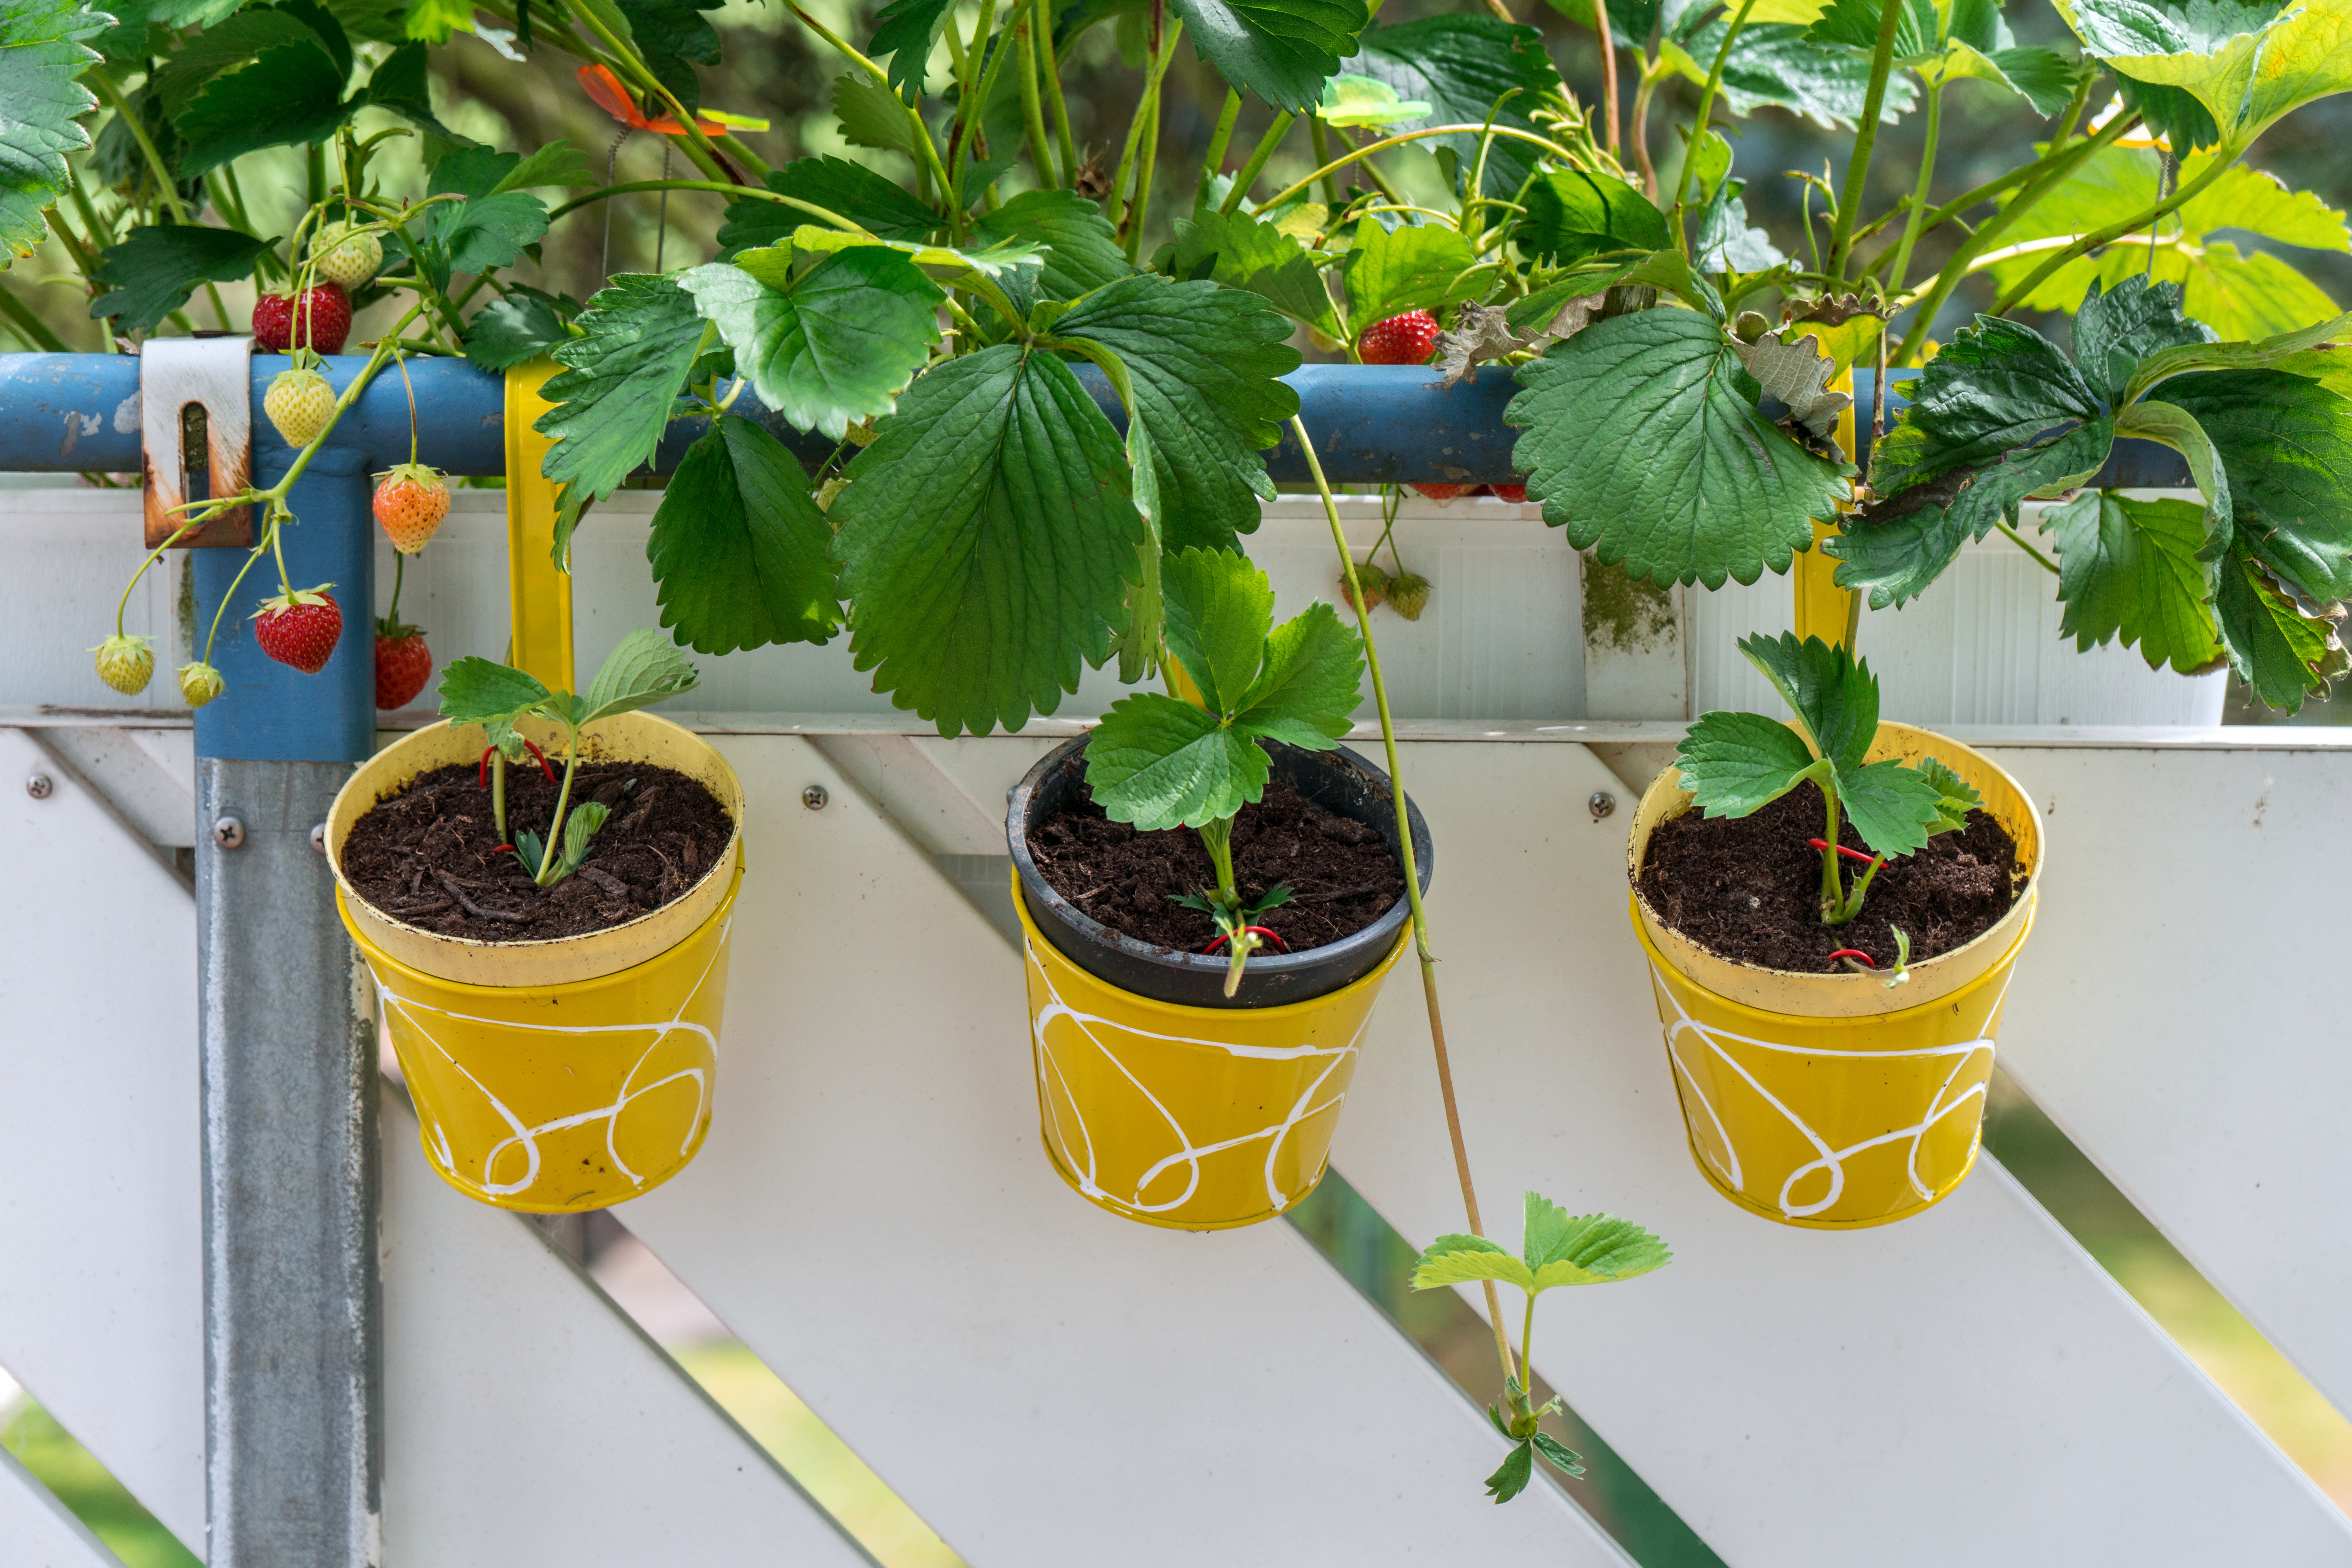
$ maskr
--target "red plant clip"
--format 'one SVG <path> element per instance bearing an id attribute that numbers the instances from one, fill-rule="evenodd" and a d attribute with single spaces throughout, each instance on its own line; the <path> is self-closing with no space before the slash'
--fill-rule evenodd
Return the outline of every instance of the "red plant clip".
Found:
<path id="1" fill-rule="evenodd" d="M 1840 855 L 1869 864 L 1874 862 L 1874 856 L 1841 845 L 1836 847 Z M 1817 850 L 1827 850 L 1831 846 L 1823 838 L 1814 837 L 1807 840 L 1810 847 Z"/>
<path id="2" fill-rule="evenodd" d="M 478 772 L 478 787 L 484 788 L 488 787 L 488 765 L 490 757 L 497 750 L 496 745 L 487 746 L 482 753 Z"/>
<path id="3" fill-rule="evenodd" d="M 552 784 L 560 783 L 547 759 L 538 747 L 526 739 L 521 742 L 530 753 L 539 763 L 547 780 Z"/>
<path id="4" fill-rule="evenodd" d="M 1287 952 L 1286 945 L 1276 932 L 1266 927 L 1256 925 L 1242 927 L 1244 933 L 1255 934 L 1271 942 L 1280 951 Z M 1222 933 L 1204 949 L 1205 954 L 1214 954 L 1217 949 L 1229 940 L 1230 933 Z"/>
<path id="5" fill-rule="evenodd" d="M 1874 969 L 1876 967 L 1875 963 L 1868 954 L 1858 950 L 1847 948 L 1838 950 L 1827 956 L 1832 961 L 1842 959 L 1854 959 Z"/>

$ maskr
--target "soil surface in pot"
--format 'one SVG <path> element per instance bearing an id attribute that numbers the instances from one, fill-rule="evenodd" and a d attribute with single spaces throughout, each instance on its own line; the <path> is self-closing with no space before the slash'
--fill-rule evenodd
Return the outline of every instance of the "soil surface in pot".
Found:
<path id="1" fill-rule="evenodd" d="M 1828 956 L 1843 947 L 1862 951 L 1891 973 L 1898 952 L 1891 926 L 1907 933 L 1914 963 L 1957 949 L 1998 923 L 2021 890 L 2012 837 L 1989 813 L 1972 810 L 1965 831 L 1938 835 L 1913 856 L 1888 861 L 1874 879 L 1860 913 L 1846 926 L 1828 927 L 1820 921 L 1821 856 L 1806 842 L 1822 832 L 1825 804 L 1811 782 L 1745 818 L 1707 820 L 1696 808 L 1659 824 L 1652 833 L 1638 889 L 1666 925 L 1721 957 L 1763 968 L 1802 973 L 1846 973 L 1845 964 Z M 1865 847 L 1850 823 L 1841 822 L 1841 843 L 1858 851 Z M 1846 859 L 1847 886 L 1864 863 Z"/>
<path id="2" fill-rule="evenodd" d="M 1260 919 L 1293 952 L 1329 944 L 1372 925 L 1405 895 L 1402 874 L 1383 836 L 1359 821 L 1314 807 L 1288 784 L 1274 783 L 1261 802 L 1244 806 L 1235 819 L 1232 839 L 1236 885 L 1244 899 L 1255 900 L 1277 883 L 1290 887 L 1295 898 Z M 1214 887 L 1215 870 L 1196 832 L 1187 829 L 1145 832 L 1108 819 L 1081 784 L 1080 805 L 1050 812 L 1029 839 L 1030 853 L 1047 884 L 1090 917 L 1122 934 L 1149 944 L 1199 952 L 1218 934 L 1209 915 L 1173 902 L 1173 896 Z"/>
<path id="3" fill-rule="evenodd" d="M 573 780 L 572 803 L 603 802 L 612 812 L 578 871 L 551 888 L 537 887 L 515 853 L 500 849 L 489 790 L 478 783 L 478 766 L 464 763 L 429 771 L 372 807 L 355 822 L 341 849 L 341 870 L 352 887 L 376 910 L 404 923 L 443 934 L 489 942 L 538 942 L 592 932 L 626 922 L 671 902 L 696 884 L 726 847 L 733 827 L 722 805 L 699 781 L 672 769 L 646 763 L 583 763 Z M 534 763 L 507 767 L 509 827 L 545 834 L 559 792 Z"/>

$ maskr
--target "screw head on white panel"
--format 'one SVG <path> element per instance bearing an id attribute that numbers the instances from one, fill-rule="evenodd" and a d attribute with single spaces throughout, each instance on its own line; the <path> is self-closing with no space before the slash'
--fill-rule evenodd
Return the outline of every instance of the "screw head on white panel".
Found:
<path id="1" fill-rule="evenodd" d="M 323 855 L 326 851 L 326 841 L 327 825 L 322 822 L 313 826 L 310 832 L 309 838 L 310 844 L 313 850 Z"/>
<path id="2" fill-rule="evenodd" d="M 1614 795 L 1605 791 L 1596 791 L 1588 798 L 1588 808 L 1592 817 L 1597 821 L 1610 816 L 1616 807 Z"/>
<path id="3" fill-rule="evenodd" d="M 234 816 L 225 816 L 216 819 L 212 828 L 212 837 L 216 846 L 224 849 L 235 849 L 242 847 L 246 837 L 246 828 L 241 820 Z"/>
<path id="4" fill-rule="evenodd" d="M 804 806 L 811 811 L 822 811 L 828 803 L 829 797 L 826 788 L 818 784 L 812 784 L 803 789 L 802 799 Z"/>
<path id="5" fill-rule="evenodd" d="M 26 789 L 28 795 L 35 800 L 46 799 L 53 793 L 54 785 L 50 776 L 45 773 L 36 773 L 26 777 Z"/>

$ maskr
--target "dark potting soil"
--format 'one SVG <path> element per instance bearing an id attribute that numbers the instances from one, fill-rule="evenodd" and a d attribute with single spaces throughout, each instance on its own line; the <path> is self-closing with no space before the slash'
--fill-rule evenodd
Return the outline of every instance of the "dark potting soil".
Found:
<path id="1" fill-rule="evenodd" d="M 1668 926 L 1719 956 L 1751 965 L 1801 973 L 1844 973 L 1845 964 L 1828 956 L 1843 947 L 1864 952 L 1891 973 L 1898 952 L 1890 926 L 1906 932 L 1914 963 L 1955 950 L 2000 922 L 2021 889 L 2013 839 L 1992 816 L 1972 810 L 1965 831 L 1938 835 L 1915 855 L 1888 861 L 1874 879 L 1860 913 L 1847 926 L 1827 927 L 1820 920 L 1821 857 L 1807 842 L 1823 830 L 1824 803 L 1819 789 L 1809 782 L 1748 817 L 1707 819 L 1696 808 L 1658 825 L 1650 839 L 1638 890 Z M 1856 850 L 1865 847 L 1850 823 L 1841 821 L 1841 843 Z M 1864 863 L 1844 860 L 1848 887 Z"/>
<path id="2" fill-rule="evenodd" d="M 1405 895 L 1402 875 L 1383 835 L 1355 819 L 1321 810 L 1304 800 L 1291 785 L 1270 784 L 1262 801 L 1244 807 L 1235 819 L 1232 839 L 1236 887 L 1245 900 L 1255 900 L 1278 883 L 1291 888 L 1294 899 L 1259 919 L 1293 952 L 1328 945 L 1373 924 Z M 1055 810 L 1029 837 L 1031 854 L 1047 883 L 1094 920 L 1143 943 L 1199 952 L 1218 934 L 1209 915 L 1172 901 L 1174 896 L 1214 888 L 1215 870 L 1196 832 L 1188 828 L 1139 833 L 1131 825 L 1108 821 L 1081 784 L 1078 805 Z"/>
<path id="3" fill-rule="evenodd" d="M 421 774 L 397 794 L 378 802 L 354 823 L 341 850 L 342 874 L 369 905 L 397 921 L 439 933 L 490 942 L 537 942 L 594 931 L 625 922 L 673 901 L 695 885 L 724 849 L 733 827 L 722 805 L 700 782 L 673 769 L 646 763 L 583 762 L 573 780 L 572 802 L 603 802 L 612 812 L 578 871 L 551 888 L 537 887 L 515 853 L 501 851 L 490 795 L 474 764 L 450 765 Z M 506 768 L 509 829 L 545 834 L 559 793 L 535 763 Z"/>

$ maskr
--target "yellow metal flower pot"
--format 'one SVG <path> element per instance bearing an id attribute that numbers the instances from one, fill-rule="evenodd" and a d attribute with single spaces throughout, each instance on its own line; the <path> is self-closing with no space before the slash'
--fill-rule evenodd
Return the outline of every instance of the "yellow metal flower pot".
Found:
<path id="1" fill-rule="evenodd" d="M 1889 989 L 1882 976 L 1771 971 L 1719 957 L 1668 928 L 1635 890 L 1632 921 L 1647 959 L 1668 1059 L 1696 1164 L 1735 1204 L 1780 1223 L 1820 1228 L 1857 1228 L 1905 1218 L 1938 1202 L 1967 1176 L 1980 1145 L 1982 1109 L 2007 984 L 2032 925 L 2043 847 L 2041 821 L 2029 796 L 2003 770 L 1972 749 L 1922 730 L 1884 723 L 1869 760 L 1937 758 L 1972 785 L 2014 841 L 2024 886 L 2009 912 L 1991 928 L 1958 950 L 1910 965 L 1910 982 Z M 1648 841 L 1657 825 L 1691 808 L 1691 797 L 1671 767 L 1646 791 L 1633 826 L 1629 859 L 1637 886 Z"/>
<path id="2" fill-rule="evenodd" d="M 1299 1003 L 1263 1008 L 1205 1008 L 1161 1003 L 1110 984 L 1068 961 L 1040 931 L 1031 918 L 1016 873 L 1013 899 L 1023 923 L 1031 1034 L 1045 1147 L 1055 1169 L 1082 1196 L 1121 1217 L 1173 1228 L 1208 1230 L 1246 1226 L 1279 1215 L 1311 1192 L 1327 1168 L 1330 1143 L 1381 984 L 1411 942 L 1408 931 L 1373 970 L 1341 989 Z"/>
<path id="3" fill-rule="evenodd" d="M 607 931 L 541 942 L 488 943 L 446 936 L 394 921 L 366 905 L 343 881 L 340 857 L 352 824 L 374 803 L 428 769 L 479 757 L 480 730 L 436 725 L 405 738 L 365 763 L 341 793 L 328 819 L 328 854 L 338 879 L 337 910 L 374 978 L 380 1011 L 419 1115 L 422 1145 L 436 1172 L 464 1194 L 498 1207 L 549 1214 L 600 1209 L 643 1194 L 685 1167 L 708 1132 L 726 981 L 732 906 L 742 879 L 740 784 L 716 751 L 680 727 L 639 712 L 600 722 L 588 742 L 593 753 L 656 762 L 693 774 L 712 790 L 738 826 L 735 837 L 694 889 L 664 908 Z"/>

